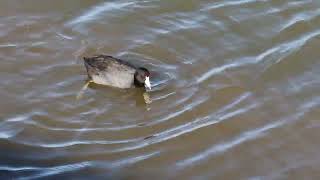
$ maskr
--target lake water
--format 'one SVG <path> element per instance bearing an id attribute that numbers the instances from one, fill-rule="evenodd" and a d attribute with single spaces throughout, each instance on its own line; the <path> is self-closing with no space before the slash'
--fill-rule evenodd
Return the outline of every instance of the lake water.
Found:
<path id="1" fill-rule="evenodd" d="M 44 1 L 28 0 L 1 0 L 0 8 L 0 179 L 20 178 L 24 179 L 49 178 L 55 179 L 66 178 L 138 179 L 320 179 L 320 130 L 320 2 L 313 0 L 230 0 L 202 1 L 154 0 L 136 1 L 130 0 L 108 1 L 94 0 Z M 86 80 L 86 73 L 81 57 L 104 53 L 112 55 L 148 68 L 152 71 L 151 83 L 155 87 L 149 93 L 152 103 L 144 104 L 142 89 L 123 90 L 91 84 L 78 101 L 76 97 Z"/>

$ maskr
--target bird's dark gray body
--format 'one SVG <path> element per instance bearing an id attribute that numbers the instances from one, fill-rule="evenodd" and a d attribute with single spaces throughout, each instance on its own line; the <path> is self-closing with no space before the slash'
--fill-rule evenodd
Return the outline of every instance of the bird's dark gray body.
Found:
<path id="1" fill-rule="evenodd" d="M 134 76 L 136 72 L 137 68 L 125 61 L 115 58 L 111 56 L 101 55 L 97 56 L 96 56 L 88 58 L 84 58 L 84 63 L 87 70 L 88 76 L 94 83 L 99 84 L 117 87 L 120 88 L 129 88 L 134 86 L 134 82 L 135 80 Z"/>

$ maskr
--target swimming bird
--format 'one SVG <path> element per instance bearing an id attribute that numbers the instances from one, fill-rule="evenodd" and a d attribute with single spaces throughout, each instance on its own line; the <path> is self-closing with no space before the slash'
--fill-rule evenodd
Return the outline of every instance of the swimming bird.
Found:
<path id="1" fill-rule="evenodd" d="M 97 84 L 106 85 L 120 88 L 143 87 L 147 88 L 147 89 L 151 90 L 150 76 L 150 72 L 146 68 L 142 67 L 136 67 L 128 62 L 111 56 L 105 55 L 99 55 L 91 57 L 84 57 L 84 64 L 86 68 L 89 80 L 88 83 L 93 82 Z"/>

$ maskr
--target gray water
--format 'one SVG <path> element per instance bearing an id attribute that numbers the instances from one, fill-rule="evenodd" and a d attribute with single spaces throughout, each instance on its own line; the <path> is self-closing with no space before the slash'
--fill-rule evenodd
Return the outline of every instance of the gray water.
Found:
<path id="1" fill-rule="evenodd" d="M 0 8 L 0 179 L 23 178 L 29 179 L 43 178 L 158 179 L 320 179 L 319 132 L 320 78 L 320 2 L 313 0 L 234 0 L 198 1 L 156 0 L 136 1 L 130 0 L 108 1 L 75 1 L 1 0 Z M 149 94 L 153 103 L 146 105 L 142 97 L 143 89 L 123 90 L 91 84 L 79 101 L 75 98 L 86 81 L 86 73 L 81 57 L 104 53 L 150 68 L 152 72 L 153 89 Z"/>

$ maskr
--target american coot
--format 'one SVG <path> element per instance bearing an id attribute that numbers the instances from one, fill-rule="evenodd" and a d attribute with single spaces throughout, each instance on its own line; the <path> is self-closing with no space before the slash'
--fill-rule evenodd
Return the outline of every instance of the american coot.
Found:
<path id="1" fill-rule="evenodd" d="M 88 57 L 84 57 L 84 64 L 87 70 L 87 73 L 89 78 L 89 82 L 121 88 L 139 87 L 143 87 L 151 89 L 150 78 L 149 80 L 150 75 L 149 71 L 143 67 L 137 68 L 129 63 L 120 59 L 111 56 L 105 55 L 97 55 L 99 56 Z"/>

